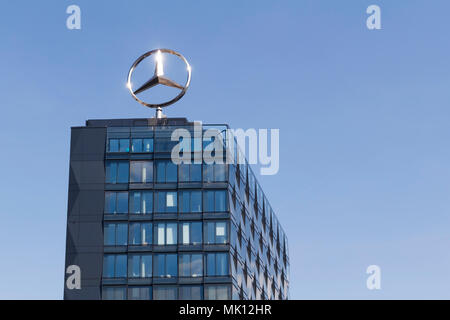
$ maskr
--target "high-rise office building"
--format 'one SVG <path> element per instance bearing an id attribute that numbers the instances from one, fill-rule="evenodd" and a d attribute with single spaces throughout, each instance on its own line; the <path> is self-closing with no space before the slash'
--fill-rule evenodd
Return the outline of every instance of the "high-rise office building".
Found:
<path id="1" fill-rule="evenodd" d="M 66 270 L 75 265 L 81 272 L 81 287 L 71 288 L 65 283 L 64 299 L 287 299 L 289 286 L 289 263 L 287 238 L 248 164 L 193 163 L 176 165 L 171 159 L 171 153 L 176 141 L 171 141 L 171 133 L 178 128 L 192 129 L 195 124 L 183 118 L 88 120 L 85 127 L 72 127 L 66 250 Z M 207 142 L 202 141 L 198 144 L 192 143 L 193 156 L 207 146 Z M 212 127 L 225 130 L 227 125 L 202 125 L 203 130 Z"/>

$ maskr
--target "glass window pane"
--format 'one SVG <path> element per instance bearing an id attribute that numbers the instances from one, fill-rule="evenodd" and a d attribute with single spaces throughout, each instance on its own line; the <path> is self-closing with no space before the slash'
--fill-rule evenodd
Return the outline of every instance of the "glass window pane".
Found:
<path id="1" fill-rule="evenodd" d="M 172 212 L 170 213 L 177 212 L 177 193 L 175 192 L 167 192 L 166 208 L 166 212 Z"/>
<path id="2" fill-rule="evenodd" d="M 137 153 L 143 152 L 142 151 L 142 139 L 133 139 L 132 142 L 132 152 Z"/>
<path id="3" fill-rule="evenodd" d="M 156 244 L 159 245 L 165 245 L 165 224 L 163 223 L 159 223 L 161 224 L 157 224 L 157 229 L 156 227 L 157 232 L 156 237 Z"/>
<path id="4" fill-rule="evenodd" d="M 203 175 L 205 183 L 206 182 L 213 182 L 214 180 L 214 176 L 213 165 L 211 164 L 205 164 L 203 165 L 204 171 L 204 175 Z"/>
<path id="5" fill-rule="evenodd" d="M 125 255 L 117 255 L 116 258 L 116 263 L 115 276 L 121 278 L 125 278 L 127 275 L 127 256 Z"/>
<path id="6" fill-rule="evenodd" d="M 108 162 L 106 163 L 105 182 L 108 183 L 116 183 L 117 179 L 117 163 L 115 162 Z"/>
<path id="7" fill-rule="evenodd" d="M 190 255 L 185 254 L 181 254 L 180 256 L 179 254 L 179 261 L 180 277 L 190 277 Z"/>
<path id="8" fill-rule="evenodd" d="M 116 245 L 127 245 L 127 240 L 128 234 L 127 230 L 128 228 L 127 224 L 123 223 L 119 224 L 117 224 L 116 229 Z"/>
<path id="9" fill-rule="evenodd" d="M 143 161 L 142 174 L 142 182 L 145 183 L 149 183 L 153 182 L 153 162 L 151 161 L 145 161 L 144 163 Z"/>
<path id="10" fill-rule="evenodd" d="M 116 229 L 115 224 L 105 224 L 104 229 L 104 245 L 115 245 L 115 231 Z"/>
<path id="11" fill-rule="evenodd" d="M 191 194 L 191 212 L 193 212 L 198 213 L 202 211 L 201 205 L 202 203 L 202 195 L 201 191 L 193 191 Z"/>
<path id="12" fill-rule="evenodd" d="M 143 152 L 153 152 L 153 139 L 144 139 L 143 142 Z"/>
<path id="13" fill-rule="evenodd" d="M 109 288 L 103 288 L 102 291 L 102 299 L 105 300 L 125 300 L 126 298 L 126 288 L 122 287 L 111 287 Z"/>
<path id="14" fill-rule="evenodd" d="M 156 300 L 175 300 L 177 297 L 177 287 L 175 286 L 157 286 L 159 287 L 154 287 L 153 295 L 153 299 Z"/>
<path id="15" fill-rule="evenodd" d="M 179 167 L 179 181 L 182 182 L 189 182 L 190 177 L 189 172 L 190 165 L 186 164 L 180 164 Z"/>
<path id="16" fill-rule="evenodd" d="M 187 245 L 191 244 L 190 243 L 190 239 L 189 235 L 190 231 L 190 223 L 183 223 L 182 226 L 182 244 Z"/>
<path id="17" fill-rule="evenodd" d="M 184 213 L 189 213 L 190 211 L 190 192 L 188 192 L 184 191 L 186 192 L 181 192 L 181 197 L 182 197 L 180 202 L 182 207 L 180 211 Z"/>
<path id="18" fill-rule="evenodd" d="M 148 245 L 152 243 L 152 224 L 150 223 L 144 223 L 142 226 L 142 231 L 141 229 L 142 236 L 142 240 L 141 244 L 144 245 Z"/>
<path id="19" fill-rule="evenodd" d="M 207 275 L 210 276 L 215 276 L 215 264 L 216 260 L 215 258 L 215 254 L 207 254 Z"/>
<path id="20" fill-rule="evenodd" d="M 152 256 L 150 255 L 143 255 L 142 258 L 141 262 L 142 266 L 141 265 L 142 271 L 142 277 L 147 277 L 147 278 L 152 276 Z"/>
<path id="21" fill-rule="evenodd" d="M 128 183 L 129 177 L 129 163 L 127 162 L 120 162 L 119 161 L 118 166 L 117 183 Z"/>
<path id="22" fill-rule="evenodd" d="M 143 191 L 142 198 L 143 196 L 142 202 L 142 206 L 141 210 L 143 214 L 148 214 L 153 212 L 153 193 L 148 191 L 144 192 Z"/>
<path id="23" fill-rule="evenodd" d="M 213 222 L 208 222 L 207 225 L 206 229 L 207 241 L 208 244 L 214 244 L 215 242 L 215 223 Z"/>
<path id="24" fill-rule="evenodd" d="M 177 182 L 177 165 L 175 164 L 171 161 L 169 161 L 168 163 L 167 161 L 166 172 L 166 182 Z"/>
<path id="25" fill-rule="evenodd" d="M 166 256 L 166 261 L 167 275 L 171 277 L 177 277 L 178 266 L 177 261 L 177 254 L 169 254 L 167 255 Z"/>
<path id="26" fill-rule="evenodd" d="M 166 205 L 166 193 L 164 192 L 157 192 L 156 195 L 157 199 L 155 200 L 157 201 L 156 212 L 160 213 L 164 213 L 166 210 L 165 211 Z"/>
<path id="27" fill-rule="evenodd" d="M 119 152 L 129 152 L 129 139 L 120 139 L 119 144 Z"/>
<path id="28" fill-rule="evenodd" d="M 138 161 L 131 161 L 130 166 L 130 183 L 141 183 L 142 181 L 142 162 Z"/>
<path id="29" fill-rule="evenodd" d="M 225 178 L 226 176 L 226 166 L 223 164 L 215 164 L 214 167 L 214 181 L 218 182 L 222 182 L 226 180 Z"/>
<path id="30" fill-rule="evenodd" d="M 141 243 L 141 225 L 138 223 L 133 223 L 131 224 L 130 225 L 130 245 L 140 245 Z"/>
<path id="31" fill-rule="evenodd" d="M 194 277 L 199 277 L 203 276 L 203 255 L 201 254 L 193 254 L 191 257 L 191 276 Z"/>
<path id="32" fill-rule="evenodd" d="M 130 213 L 133 214 L 140 214 L 141 212 L 141 193 L 139 192 L 133 192 L 131 193 L 130 206 Z"/>
<path id="33" fill-rule="evenodd" d="M 167 240 L 166 244 L 169 245 L 173 245 L 177 243 L 177 224 L 175 223 L 171 223 L 167 224 L 166 234 Z"/>
<path id="34" fill-rule="evenodd" d="M 157 161 L 156 167 L 157 165 L 157 182 L 162 183 L 164 183 L 166 180 L 165 173 L 166 175 L 166 162 L 160 162 L 162 161 L 158 162 Z"/>
<path id="35" fill-rule="evenodd" d="M 113 278 L 114 276 L 114 268 L 115 260 L 113 255 L 106 255 L 104 256 L 103 271 L 103 277 L 108 278 Z"/>
<path id="36" fill-rule="evenodd" d="M 202 222 L 193 222 L 191 225 L 191 231 L 190 240 L 192 244 L 201 244 L 202 242 Z"/>
<path id="37" fill-rule="evenodd" d="M 105 213 L 110 214 L 111 214 L 115 213 L 116 209 L 116 193 L 112 192 L 106 192 L 105 195 Z"/>
<path id="38" fill-rule="evenodd" d="M 215 194 L 215 211 L 218 212 L 222 212 L 226 211 L 226 195 L 225 191 L 216 191 Z"/>
<path id="39" fill-rule="evenodd" d="M 154 255 L 154 268 L 153 273 L 155 277 L 161 277 L 165 276 L 165 255 L 159 254 L 158 255 Z"/>
<path id="40" fill-rule="evenodd" d="M 226 228 L 227 224 L 224 222 L 217 222 L 216 225 L 215 236 L 216 238 L 215 243 L 222 244 L 226 244 L 227 242 L 227 232 Z"/>
<path id="41" fill-rule="evenodd" d="M 109 139 L 109 150 L 107 151 L 112 152 L 118 152 L 119 150 L 119 140 L 117 139 Z"/>
<path id="42" fill-rule="evenodd" d="M 200 182 L 202 181 L 201 172 L 201 164 L 193 164 L 189 167 L 191 167 L 190 176 L 190 181 L 195 182 Z"/>
<path id="43" fill-rule="evenodd" d="M 127 213 L 128 211 L 128 192 L 118 192 L 117 195 L 117 213 L 122 214 Z"/>
<path id="44" fill-rule="evenodd" d="M 228 275 L 228 254 L 224 253 L 217 253 L 216 256 L 216 274 L 220 276 L 223 276 Z"/>
<path id="45" fill-rule="evenodd" d="M 203 287 L 201 286 L 192 286 L 191 289 L 191 294 L 190 299 L 193 300 L 202 300 L 203 298 Z"/>
<path id="46" fill-rule="evenodd" d="M 133 255 L 129 256 L 128 275 L 128 277 L 135 278 L 140 276 L 140 256 L 138 255 Z"/>
<path id="47" fill-rule="evenodd" d="M 131 300 L 151 300 L 152 298 L 152 287 L 129 287 L 128 290 L 128 299 Z"/>
<path id="48" fill-rule="evenodd" d="M 216 290 L 215 286 L 207 286 L 205 289 L 205 299 L 208 300 L 216 300 Z"/>
<path id="49" fill-rule="evenodd" d="M 226 300 L 230 299 L 229 295 L 230 297 L 229 291 L 230 291 L 228 286 L 217 286 L 216 289 L 216 299 L 219 300 Z"/>
<path id="50" fill-rule="evenodd" d="M 207 212 L 214 212 L 214 191 L 206 191 L 205 194 L 205 207 Z"/>

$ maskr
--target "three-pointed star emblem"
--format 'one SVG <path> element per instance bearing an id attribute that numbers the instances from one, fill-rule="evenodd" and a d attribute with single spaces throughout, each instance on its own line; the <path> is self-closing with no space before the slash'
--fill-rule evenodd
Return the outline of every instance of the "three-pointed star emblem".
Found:
<path id="1" fill-rule="evenodd" d="M 174 81 L 165 77 L 164 76 L 164 70 L 161 51 L 156 52 L 156 62 L 155 71 L 153 77 L 146 82 L 140 87 L 134 91 L 135 96 L 136 95 L 149 89 L 159 84 L 167 86 L 176 88 L 182 90 L 185 88 Z"/>

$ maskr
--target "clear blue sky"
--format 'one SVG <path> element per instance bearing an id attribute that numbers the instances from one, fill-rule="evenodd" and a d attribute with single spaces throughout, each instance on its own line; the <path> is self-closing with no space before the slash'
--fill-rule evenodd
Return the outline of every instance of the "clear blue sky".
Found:
<path id="1" fill-rule="evenodd" d="M 383 1 L 375 0 L 317 1 L 156 1 L 16 1 L 3 1 L 0 7 L 0 53 L 1 149 L 0 298 L 61 299 L 63 291 L 70 127 L 82 125 L 86 119 L 107 118 L 149 117 L 154 113 L 135 103 L 125 89 L 126 76 L 131 63 L 143 52 L 160 46 L 181 51 L 193 65 L 192 88 L 177 105 L 166 110 L 169 116 L 183 116 L 208 123 L 225 122 L 236 128 L 279 128 L 281 139 L 280 171 L 278 175 L 258 177 L 289 238 L 291 269 L 291 297 L 295 299 L 334 298 L 388 299 L 393 298 L 450 298 L 450 125 L 450 50 L 448 13 L 450 9 L 449 1 Z M 82 31 L 71 31 L 66 28 L 66 7 L 75 3 L 82 8 Z M 366 28 L 366 7 L 376 3 L 382 8 L 382 30 L 370 31 Z M 370 291 L 365 287 L 367 265 L 378 264 L 382 270 L 381 291 Z"/>

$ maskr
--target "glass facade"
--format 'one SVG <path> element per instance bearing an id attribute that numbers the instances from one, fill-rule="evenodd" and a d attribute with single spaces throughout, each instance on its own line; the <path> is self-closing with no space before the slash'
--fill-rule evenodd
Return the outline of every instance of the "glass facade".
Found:
<path id="1" fill-rule="evenodd" d="M 100 283 L 101 300 L 148 300 L 175 299 L 186 300 L 209 299 L 288 299 L 289 267 L 286 237 L 258 183 L 248 165 L 226 164 L 212 164 L 205 162 L 175 165 L 171 160 L 171 150 L 176 143 L 170 140 L 171 132 L 180 126 L 130 126 L 127 121 L 116 120 L 115 125 L 106 124 L 106 137 L 104 146 L 104 191 L 102 195 L 102 267 Z M 211 146 L 210 141 L 193 141 L 192 150 L 198 152 Z M 86 127 L 99 128 L 102 120 L 96 120 Z M 190 130 L 190 125 L 183 125 Z"/>

